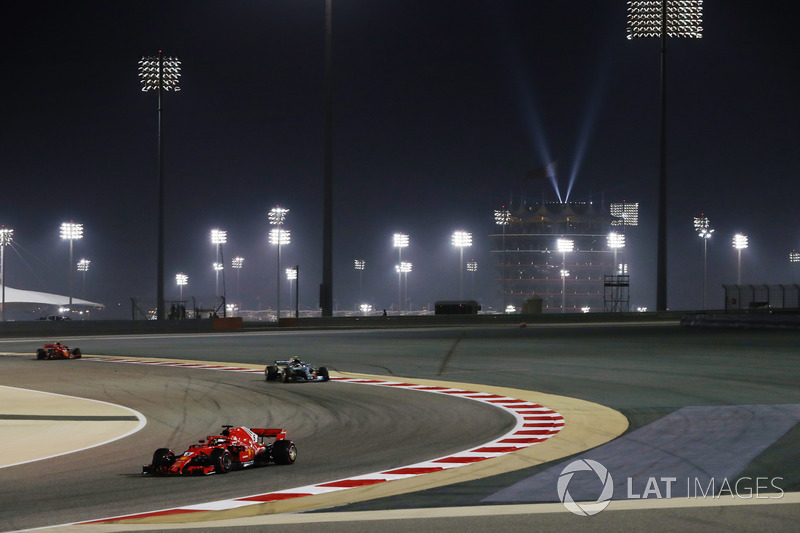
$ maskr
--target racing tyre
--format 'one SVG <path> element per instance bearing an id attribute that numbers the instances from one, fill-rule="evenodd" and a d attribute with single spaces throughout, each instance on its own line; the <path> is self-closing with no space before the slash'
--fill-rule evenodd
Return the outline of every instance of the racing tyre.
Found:
<path id="1" fill-rule="evenodd" d="M 329 373 L 327 368 L 325 367 L 320 367 L 318 370 L 318 374 L 321 378 L 322 381 L 329 381 Z"/>
<path id="2" fill-rule="evenodd" d="M 168 467 L 172 465 L 175 461 L 175 457 L 173 453 L 170 449 L 164 448 L 160 448 L 155 451 L 153 456 L 152 464 L 155 470 L 160 467 Z"/>
<path id="3" fill-rule="evenodd" d="M 73 358 L 81 358 L 82 354 L 79 348 L 76 348 L 72 350 L 71 354 Z"/>
<path id="4" fill-rule="evenodd" d="M 223 474 L 229 472 L 232 466 L 232 456 L 228 450 L 218 449 L 214 449 L 211 455 L 212 463 L 216 473 Z"/>
<path id="5" fill-rule="evenodd" d="M 39 348 L 38 350 L 37 348 L 36 357 L 37 359 L 42 360 L 46 359 L 46 357 L 47 355 L 45 350 L 41 348 Z"/>
<path id="6" fill-rule="evenodd" d="M 284 369 L 283 376 L 283 381 L 286 383 L 291 382 L 293 377 L 293 373 L 292 369 L 288 367 Z"/>
<path id="7" fill-rule="evenodd" d="M 292 464 L 295 462 L 297 455 L 297 449 L 293 441 L 285 440 L 280 440 L 273 443 L 272 455 L 276 464 L 287 465 Z"/>
<path id="8" fill-rule="evenodd" d="M 266 367 L 265 374 L 267 382 L 268 381 L 273 381 L 277 380 L 278 376 L 278 370 L 276 366 L 271 366 L 271 365 Z"/>

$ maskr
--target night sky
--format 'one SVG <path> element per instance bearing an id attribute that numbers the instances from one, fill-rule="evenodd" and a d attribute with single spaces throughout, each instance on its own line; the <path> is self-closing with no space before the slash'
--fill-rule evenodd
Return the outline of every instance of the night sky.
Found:
<path id="1" fill-rule="evenodd" d="M 137 60 L 161 50 L 182 60 L 181 91 L 164 96 L 163 136 L 166 215 L 165 298 L 178 299 L 177 272 L 190 276 L 183 294 L 209 306 L 214 294 L 212 227 L 229 231 L 224 253 L 227 296 L 247 310 L 274 307 L 277 253 L 268 242 L 268 210 L 277 204 L 290 209 L 285 223 L 293 242 L 282 249 L 282 268 L 300 264 L 300 307 L 317 308 L 322 250 L 324 0 L 78 2 L 17 4 L 5 21 L 0 162 L 3 182 L 0 224 L 14 229 L 15 244 L 5 254 L 6 284 L 14 288 L 67 294 L 68 244 L 58 237 L 62 221 L 84 223 L 84 238 L 74 244 L 74 262 L 83 257 L 93 261 L 85 280 L 75 272 L 73 295 L 106 304 L 106 318 L 130 317 L 130 297 L 155 305 L 157 232 L 156 94 L 141 92 Z M 656 196 L 659 155 L 660 42 L 656 39 L 626 39 L 626 2 L 506 0 L 333 0 L 334 309 L 352 309 L 362 301 L 388 309 L 397 298 L 395 231 L 411 235 L 402 257 L 413 262 L 407 289 L 413 308 L 458 296 L 459 255 L 449 238 L 457 228 L 473 232 L 473 246 L 463 254 L 479 263 L 474 281 L 465 273 L 466 292 L 487 307 L 501 303 L 499 276 L 490 257 L 493 210 L 519 200 L 640 202 L 641 226 L 629 230 L 626 257 L 631 273 L 631 305 L 655 309 Z M 716 231 L 708 247 L 709 307 L 723 306 L 722 283 L 736 283 L 737 255 L 730 243 L 735 232 L 748 234 L 751 246 L 742 253 L 743 283 L 800 283 L 787 257 L 800 243 L 798 216 L 799 69 L 794 23 L 782 2 L 706 1 L 702 39 L 673 39 L 668 44 L 669 308 L 692 309 L 702 306 L 702 240 L 695 235 L 692 217 L 705 213 Z M 559 187 L 524 180 L 525 173 L 557 159 Z M 237 255 L 245 257 L 238 293 L 230 259 Z M 352 260 L 366 259 L 361 286 Z M 282 271 L 283 305 L 288 308 L 288 285 Z"/>

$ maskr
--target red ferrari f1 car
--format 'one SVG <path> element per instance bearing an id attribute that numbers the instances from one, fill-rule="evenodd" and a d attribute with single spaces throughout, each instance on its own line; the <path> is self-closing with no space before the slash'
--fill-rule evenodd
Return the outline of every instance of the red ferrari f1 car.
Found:
<path id="1" fill-rule="evenodd" d="M 142 474 L 169 475 L 197 475 L 224 474 L 231 470 L 273 463 L 285 465 L 294 463 L 297 455 L 297 449 L 293 441 L 286 439 L 286 431 L 282 429 L 247 428 L 243 426 L 236 427 L 225 425 L 220 435 L 211 435 L 191 446 L 182 454 L 176 457 L 171 450 L 164 448 L 157 449 L 153 456 L 152 464 L 143 466 Z"/>
<path id="2" fill-rule="evenodd" d="M 38 360 L 47 359 L 72 359 L 81 358 L 82 354 L 79 348 L 70 349 L 69 347 L 59 342 L 56 342 L 52 344 L 45 344 L 43 348 L 37 349 L 36 356 Z"/>

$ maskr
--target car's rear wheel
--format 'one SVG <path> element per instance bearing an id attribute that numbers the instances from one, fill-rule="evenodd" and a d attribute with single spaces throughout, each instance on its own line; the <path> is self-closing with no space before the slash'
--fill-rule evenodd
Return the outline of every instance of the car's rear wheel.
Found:
<path id="1" fill-rule="evenodd" d="M 36 354 L 37 359 L 42 360 L 46 358 L 46 354 L 47 355 L 45 350 L 41 348 L 38 348 Z"/>
<path id="2" fill-rule="evenodd" d="M 271 365 L 266 367 L 265 374 L 267 382 L 268 381 L 273 381 L 277 380 L 278 376 L 278 370 L 276 366 Z"/>
<path id="3" fill-rule="evenodd" d="M 322 381 L 329 381 L 329 373 L 327 368 L 325 367 L 320 367 L 318 370 L 318 374 L 322 379 Z"/>
<path id="4" fill-rule="evenodd" d="M 71 353 L 73 358 L 81 358 L 82 356 L 82 354 L 79 348 L 74 348 Z"/>
<path id="5" fill-rule="evenodd" d="M 285 440 L 280 440 L 273 443 L 272 454 L 275 463 L 283 465 L 293 464 L 295 462 L 297 455 L 297 449 L 293 441 Z"/>
<path id="6" fill-rule="evenodd" d="M 232 456 L 228 450 L 218 449 L 213 450 L 211 457 L 213 465 L 216 473 L 226 473 L 230 471 L 233 463 Z"/>
<path id="7" fill-rule="evenodd" d="M 164 467 L 168 467 L 172 465 L 175 461 L 175 457 L 173 453 L 170 449 L 165 448 L 161 448 L 154 451 L 153 457 L 152 464 L 154 468 Z"/>

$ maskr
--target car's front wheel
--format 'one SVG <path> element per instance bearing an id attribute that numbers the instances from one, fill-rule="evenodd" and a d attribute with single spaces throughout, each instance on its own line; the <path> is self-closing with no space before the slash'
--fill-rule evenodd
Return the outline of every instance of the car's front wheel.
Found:
<path id="1" fill-rule="evenodd" d="M 293 370 L 288 367 L 284 369 L 283 374 L 283 380 L 286 384 L 287 383 L 291 381 L 293 377 Z"/>
<path id="2" fill-rule="evenodd" d="M 327 368 L 325 367 L 320 367 L 318 371 L 318 375 L 320 376 L 322 381 L 329 381 L 329 373 Z"/>
<path id="3" fill-rule="evenodd" d="M 47 354 L 45 350 L 41 348 L 38 348 L 36 354 L 37 359 L 42 360 L 46 358 Z"/>
<path id="4" fill-rule="evenodd" d="M 172 465 L 175 461 L 175 457 L 173 453 L 170 449 L 164 448 L 160 448 L 155 451 L 153 457 L 152 464 L 154 468 L 164 467 L 168 467 Z"/>
<path id="5" fill-rule="evenodd" d="M 82 356 L 81 350 L 78 348 L 76 348 L 72 350 L 71 354 L 73 358 L 81 358 Z"/>
<path id="6" fill-rule="evenodd" d="M 278 376 L 278 368 L 275 366 L 270 365 L 266 367 L 265 374 L 267 382 L 268 381 L 273 381 L 277 380 Z"/>

